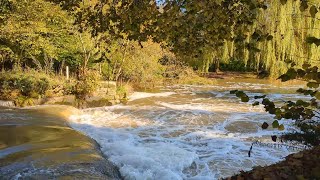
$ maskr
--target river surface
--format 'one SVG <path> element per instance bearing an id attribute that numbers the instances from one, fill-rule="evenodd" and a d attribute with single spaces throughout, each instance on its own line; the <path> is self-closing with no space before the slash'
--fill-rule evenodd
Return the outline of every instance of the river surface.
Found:
<path id="1" fill-rule="evenodd" d="M 118 105 L 109 107 L 86 109 L 80 114 L 71 116 L 71 126 L 96 140 L 100 145 L 103 153 L 120 168 L 120 172 L 125 179 L 140 180 L 154 179 L 158 180 L 201 179 L 218 179 L 232 175 L 242 170 L 249 170 L 256 166 L 263 166 L 278 162 L 294 151 L 285 147 L 275 147 L 254 146 L 250 158 L 247 153 L 252 143 L 257 140 L 267 143 L 271 143 L 271 135 L 283 133 L 270 127 L 266 130 L 261 130 L 261 123 L 266 122 L 273 122 L 273 116 L 265 113 L 262 106 L 254 107 L 248 103 L 243 103 L 237 98 L 229 93 L 230 90 L 238 89 L 245 90 L 250 97 L 266 93 L 270 99 L 296 99 L 302 96 L 295 94 L 295 90 L 302 85 L 287 85 L 271 84 L 265 80 L 236 79 L 238 80 L 219 80 L 216 86 L 178 86 L 163 87 L 154 92 L 136 92 L 130 96 L 129 102 L 125 105 Z M 281 123 L 285 124 L 285 132 L 294 130 L 292 122 L 282 120 Z"/>

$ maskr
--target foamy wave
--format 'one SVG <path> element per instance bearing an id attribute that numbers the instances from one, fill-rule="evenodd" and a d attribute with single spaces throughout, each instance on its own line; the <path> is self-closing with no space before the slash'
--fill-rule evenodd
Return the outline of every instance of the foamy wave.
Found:
<path id="1" fill-rule="evenodd" d="M 171 92 L 155 93 L 138 92 L 134 92 L 129 98 L 130 101 L 134 101 L 135 100 L 144 98 L 157 97 L 164 97 L 169 96 L 177 93 Z"/>
<path id="2" fill-rule="evenodd" d="M 130 105 L 123 105 L 85 110 L 83 115 L 73 116 L 71 126 L 85 133 L 97 141 L 101 146 L 102 150 L 119 168 L 125 179 L 158 179 L 162 180 L 173 179 L 216 179 L 232 175 L 241 170 L 250 170 L 253 166 L 273 164 L 292 152 L 285 148 L 255 147 L 248 158 L 248 151 L 253 141 L 260 140 L 271 142 L 270 135 L 282 133 L 274 129 L 262 130 L 261 125 L 264 121 L 273 122 L 273 116 L 265 113 L 262 106 L 253 107 L 247 103 L 241 103 L 239 99 L 230 95 L 228 91 L 215 91 L 207 87 L 203 88 L 192 86 L 183 86 L 178 93 L 169 92 L 159 93 L 136 93 L 132 95 Z M 286 126 L 285 132 L 292 130 L 291 121 L 281 121 Z M 162 98 L 151 98 L 146 101 L 141 99 L 150 97 L 164 97 Z M 250 97 L 258 93 L 249 93 Z M 286 94 L 281 97 L 288 97 Z M 174 98 L 168 97 L 174 95 Z M 142 101 L 133 101 L 139 99 Z"/>

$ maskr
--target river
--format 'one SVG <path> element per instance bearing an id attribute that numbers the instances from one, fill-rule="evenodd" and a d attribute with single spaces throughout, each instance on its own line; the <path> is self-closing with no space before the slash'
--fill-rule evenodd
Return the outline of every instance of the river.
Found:
<path id="1" fill-rule="evenodd" d="M 136 92 L 130 96 L 129 102 L 125 105 L 118 105 L 109 107 L 86 109 L 80 114 L 71 116 L 71 126 L 94 139 L 100 144 L 102 152 L 114 163 L 119 167 L 121 175 L 126 179 L 148 180 L 146 179 L 166 180 L 187 179 L 192 180 L 217 179 L 230 176 L 242 170 L 249 170 L 256 166 L 262 166 L 272 164 L 282 160 L 286 156 L 295 151 L 284 147 L 270 147 L 254 145 L 250 158 L 248 152 L 252 143 L 258 140 L 265 143 L 272 143 L 270 136 L 294 130 L 291 121 L 282 120 L 281 123 L 285 124 L 286 129 L 281 132 L 270 127 L 266 130 L 261 130 L 261 123 L 266 122 L 273 122 L 273 116 L 265 112 L 262 106 L 253 107 L 250 103 L 243 103 L 237 98 L 229 93 L 230 90 L 238 89 L 245 90 L 250 97 L 267 93 L 270 99 L 296 99 L 302 97 L 294 93 L 300 85 L 287 85 L 271 84 L 266 80 L 236 79 L 238 80 L 219 80 L 215 86 L 185 86 L 181 85 L 162 87 L 153 92 Z"/>

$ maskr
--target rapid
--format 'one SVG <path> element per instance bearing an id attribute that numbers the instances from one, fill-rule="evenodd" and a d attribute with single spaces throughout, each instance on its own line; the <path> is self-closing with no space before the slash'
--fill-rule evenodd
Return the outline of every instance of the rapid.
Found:
<path id="1" fill-rule="evenodd" d="M 149 179 L 166 180 L 187 179 L 192 180 L 217 179 L 230 176 L 242 170 L 249 170 L 256 166 L 263 166 L 272 164 L 282 160 L 286 156 L 297 151 L 284 146 L 274 147 L 254 145 L 251 156 L 248 156 L 248 152 L 253 142 L 258 141 L 266 143 L 272 143 L 270 136 L 296 130 L 290 121 L 280 120 L 286 126 L 283 132 L 270 127 L 266 130 L 261 130 L 261 123 L 266 122 L 273 122 L 273 116 L 265 112 L 262 106 L 253 107 L 250 103 L 243 103 L 236 97 L 228 92 L 235 89 L 244 90 L 251 97 L 258 95 L 267 94 L 271 100 L 303 98 L 295 93 L 295 89 L 304 85 L 287 85 L 271 84 L 266 80 L 237 79 L 239 80 L 219 80 L 216 86 L 193 86 L 181 85 L 162 87 L 153 92 L 136 92 L 129 97 L 129 103 L 107 107 L 86 109 L 81 113 L 71 116 L 70 121 L 72 127 L 97 141 L 101 147 L 102 152 L 118 167 L 122 176 L 129 180 L 145 180 Z"/>

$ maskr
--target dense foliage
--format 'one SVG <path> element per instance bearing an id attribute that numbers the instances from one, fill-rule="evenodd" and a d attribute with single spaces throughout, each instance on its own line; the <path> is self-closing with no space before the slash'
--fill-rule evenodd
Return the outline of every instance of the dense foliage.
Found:
<path id="1" fill-rule="evenodd" d="M 35 105 L 34 100 L 45 97 L 49 97 L 65 95 L 70 93 L 70 87 L 72 86 L 72 82 L 67 82 L 61 77 L 57 77 L 53 78 L 50 75 L 43 73 L 30 69 L 24 71 L 18 70 L 11 71 L 11 73 L 3 72 L 0 73 L 0 100 L 14 100 L 15 104 L 18 106 Z"/>
<path id="2" fill-rule="evenodd" d="M 296 1 L 292 0 L 287 1 L 277 0 L 254 1 L 242 0 L 190 1 L 177 0 L 149 1 L 129 0 L 111 1 L 70 1 L 60 1 L 61 5 L 76 15 L 77 22 L 83 27 L 92 27 L 92 33 L 96 34 L 107 30 L 114 36 L 132 40 L 145 41 L 151 37 L 156 42 L 164 42 L 176 55 L 178 59 L 187 62 L 199 71 L 207 72 L 210 68 L 218 72 L 220 63 L 224 63 L 226 68 L 228 63 L 241 62 L 243 67 L 239 69 L 262 71 L 267 71 L 274 77 L 285 72 L 287 68 L 285 61 L 289 59 L 294 60 L 301 66 L 305 60 L 314 65 L 319 65 L 319 41 L 320 31 L 318 27 L 320 15 L 318 12 L 320 4 L 317 0 L 300 0 Z M 235 69 L 231 65 L 230 69 Z"/>
<path id="3" fill-rule="evenodd" d="M 0 66 L 3 71 L 10 71 L 14 69 L 26 69 L 31 68 L 44 73 L 64 75 L 66 65 L 70 68 L 71 77 L 77 81 L 73 91 L 79 98 L 91 93 L 96 86 L 86 82 L 90 77 L 92 71 L 96 71 L 103 80 L 113 80 L 121 84 L 128 81 L 139 87 L 147 88 L 162 82 L 164 78 L 176 78 L 180 82 L 195 83 L 189 80 L 198 78 L 190 69 L 202 72 L 226 70 L 263 72 L 267 75 L 276 76 L 290 68 L 285 62 L 293 61 L 300 68 L 305 61 L 314 66 L 319 66 L 319 45 L 320 31 L 318 27 L 320 22 L 319 1 L 291 0 L 225 0 L 203 1 L 168 0 L 157 1 L 125 0 L 36 0 L 2 0 L 0 5 Z M 169 56 L 173 63 L 162 63 Z"/>

